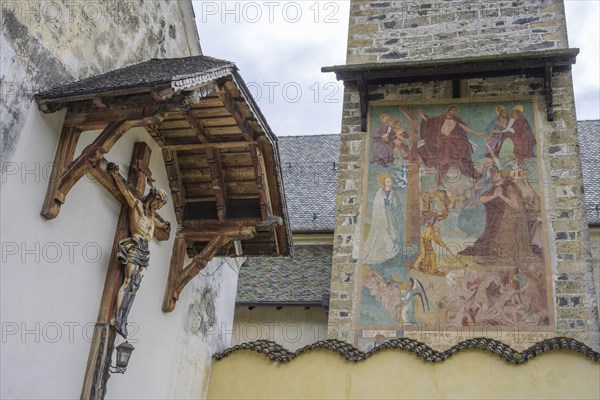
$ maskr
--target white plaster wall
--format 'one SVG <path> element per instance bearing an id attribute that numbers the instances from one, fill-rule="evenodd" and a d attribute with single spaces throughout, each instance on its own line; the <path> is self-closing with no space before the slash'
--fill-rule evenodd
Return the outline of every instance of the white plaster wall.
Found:
<path id="1" fill-rule="evenodd" d="M 4 169 L 0 197 L 2 264 L 0 269 L 1 323 L 2 328 L 0 397 L 14 399 L 59 398 L 70 399 L 79 397 L 115 229 L 120 204 L 90 177 L 84 177 L 73 187 L 56 219 L 48 221 L 39 215 L 64 114 L 42 115 L 32 103 L 12 160 Z M 168 242 L 151 241 L 151 262 L 129 317 L 129 322 L 136 325 L 130 330 L 130 341 L 135 347 L 126 375 L 113 375 L 108 383 L 107 398 L 203 398 L 206 393 L 212 353 L 228 346 L 226 335 L 219 335 L 218 326 L 231 330 L 237 282 L 236 260 L 215 260 L 183 290 L 175 311 L 166 315 L 161 310 L 174 234 Z M 119 163 L 126 172 L 134 143 L 143 140 L 152 147 L 151 169 L 158 187 L 169 188 L 160 149 L 143 129 L 138 128 L 127 133 L 105 157 Z M 212 294 L 215 318 L 206 318 L 211 312 L 198 296 L 206 287 Z M 160 213 L 176 227 L 174 212 L 170 203 Z M 84 132 L 78 146 L 79 151 L 94 138 L 94 134 Z"/>
<path id="2" fill-rule="evenodd" d="M 271 340 L 292 351 L 326 338 L 328 319 L 327 314 L 322 307 L 313 307 L 309 309 L 299 306 L 284 307 L 279 310 L 273 306 L 257 306 L 251 310 L 246 306 L 236 306 L 234 322 L 234 330 L 231 334 L 231 344 L 234 345 L 261 339 Z"/>

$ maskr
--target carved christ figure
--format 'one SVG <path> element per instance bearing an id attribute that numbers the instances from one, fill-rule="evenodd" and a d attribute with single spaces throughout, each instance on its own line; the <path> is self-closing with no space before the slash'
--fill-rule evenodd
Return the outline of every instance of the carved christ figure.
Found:
<path id="1" fill-rule="evenodd" d="M 119 173 L 119 167 L 111 162 L 108 166 L 108 171 L 114 179 L 117 187 L 126 200 L 129 210 L 128 220 L 129 224 L 130 236 L 120 241 L 119 246 L 118 260 L 124 267 L 124 280 L 117 294 L 116 313 L 115 319 L 111 323 L 120 335 L 127 339 L 127 317 L 138 289 L 141 283 L 142 278 L 149 263 L 149 242 L 153 236 L 155 227 L 170 230 L 170 223 L 158 220 L 155 216 L 155 212 L 167 203 L 167 193 L 163 190 L 157 189 L 151 184 L 151 191 L 140 201 L 123 183 Z"/>

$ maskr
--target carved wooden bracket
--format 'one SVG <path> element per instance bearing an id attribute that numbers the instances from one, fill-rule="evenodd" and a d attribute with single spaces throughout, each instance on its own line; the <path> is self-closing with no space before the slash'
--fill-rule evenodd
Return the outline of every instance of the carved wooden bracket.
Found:
<path id="1" fill-rule="evenodd" d="M 170 263 L 168 280 L 163 302 L 163 312 L 169 312 L 173 311 L 180 294 L 189 281 L 199 274 L 215 256 L 219 251 L 228 246 L 233 240 L 244 240 L 253 238 L 256 233 L 256 228 L 251 226 L 232 226 L 226 225 L 222 231 L 206 231 L 190 230 L 183 229 L 179 231 L 175 239 Z M 183 266 L 186 250 L 188 240 L 192 241 L 197 240 L 203 241 L 208 240 L 207 244 L 201 252 L 195 256 L 184 269 Z"/>
<path id="2" fill-rule="evenodd" d="M 368 87 L 368 83 L 361 74 L 357 81 L 359 93 L 360 108 L 361 118 L 361 131 L 366 132 L 367 130 L 368 99 L 369 95 Z"/>
<path id="3" fill-rule="evenodd" d="M 214 237 L 206 246 L 201 253 L 195 256 L 189 264 L 184 268 L 182 268 L 185 254 L 186 242 L 184 236 L 177 236 L 175 240 L 171 260 L 167 286 L 163 303 L 163 312 L 170 312 L 174 310 L 176 302 L 179 298 L 180 293 L 190 280 L 196 276 L 210 261 L 220 249 L 229 244 L 230 240 L 223 236 Z"/>
<path id="4" fill-rule="evenodd" d="M 554 111 L 552 85 L 552 79 L 553 67 L 552 63 L 547 63 L 545 67 L 544 80 L 544 90 L 546 105 L 547 121 L 554 121 Z"/>
<path id="5" fill-rule="evenodd" d="M 552 74 L 571 70 L 571 65 L 575 64 L 575 60 L 580 49 L 553 49 L 518 53 L 429 60 L 376 63 L 353 64 L 323 67 L 321 72 L 335 72 L 337 79 L 349 83 L 356 83 L 358 87 L 360 104 L 361 122 L 361 129 L 366 132 L 369 95 L 368 89 L 369 85 L 397 84 L 402 83 L 440 81 L 452 81 L 453 98 L 460 98 L 460 80 L 465 79 L 482 78 L 504 76 L 523 76 L 542 78 L 544 82 L 543 90 L 545 99 L 548 121 L 554 121 L 554 109 L 552 89 Z"/>
<path id="6" fill-rule="evenodd" d="M 57 217 L 68 193 L 77 182 L 88 172 L 119 201 L 125 205 L 125 200 L 106 169 L 108 162 L 104 157 L 122 136 L 130 129 L 137 126 L 144 126 L 152 123 L 161 116 L 156 116 L 137 119 L 124 119 L 109 123 L 106 127 L 91 144 L 86 147 L 78 157 L 74 160 L 74 154 L 81 131 L 74 127 L 64 127 L 61 133 L 45 198 L 41 212 L 41 215 L 47 219 L 53 219 Z M 150 177 L 151 173 L 146 163 L 137 163 L 133 168 L 143 173 L 146 177 Z M 169 231 L 157 228 L 154 235 L 157 240 L 169 240 Z M 140 199 L 144 196 L 141 193 L 121 177 L 125 185 Z M 164 219 L 157 214 L 157 219 L 164 221 Z"/>

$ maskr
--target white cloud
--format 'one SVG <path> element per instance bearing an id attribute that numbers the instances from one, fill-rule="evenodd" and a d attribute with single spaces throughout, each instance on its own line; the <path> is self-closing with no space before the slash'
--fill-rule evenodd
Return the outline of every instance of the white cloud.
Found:
<path id="1" fill-rule="evenodd" d="M 193 1 L 202 47 L 205 54 L 235 62 L 274 131 L 277 135 L 338 133 L 341 125 L 343 85 L 335 80 L 334 74 L 324 74 L 319 70 L 323 66 L 345 63 L 349 7 L 349 1 Z M 581 51 L 573 71 L 578 119 L 600 119 L 600 72 L 599 62 L 600 34 L 597 26 L 600 15 L 600 2 L 567 0 L 565 5 L 567 17 L 570 47 L 579 47 Z"/>
<path id="2" fill-rule="evenodd" d="M 573 81 L 578 119 L 600 119 L 600 31 L 599 27 L 600 13 L 600 2 L 592 0 L 585 1 L 567 0 L 565 4 L 565 9 L 570 47 L 576 47 L 580 49 L 576 64 L 573 68 Z"/>

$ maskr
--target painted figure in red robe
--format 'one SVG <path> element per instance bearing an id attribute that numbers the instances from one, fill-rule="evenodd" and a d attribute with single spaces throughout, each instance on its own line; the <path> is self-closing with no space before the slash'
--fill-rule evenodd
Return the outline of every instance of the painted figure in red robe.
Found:
<path id="1" fill-rule="evenodd" d="M 445 114 L 434 117 L 429 117 L 420 109 L 416 110 L 422 119 L 421 126 L 421 136 L 423 140 L 423 144 L 419 146 L 419 153 L 425 165 L 436 169 L 437 182 L 441 183 L 450 168 L 455 167 L 459 169 L 464 176 L 478 180 L 481 175 L 474 167 L 472 159 L 473 148 L 468 138 L 468 132 L 484 138 L 487 136 L 470 128 L 458 117 L 460 109 L 457 105 L 451 105 L 447 109 Z"/>

